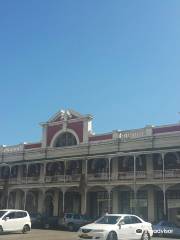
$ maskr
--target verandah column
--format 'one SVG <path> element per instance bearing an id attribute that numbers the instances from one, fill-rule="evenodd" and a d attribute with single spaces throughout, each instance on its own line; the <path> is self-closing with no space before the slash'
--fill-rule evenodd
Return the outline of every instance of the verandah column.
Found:
<path id="1" fill-rule="evenodd" d="M 111 176 L 111 180 L 118 180 L 118 162 L 119 160 L 117 155 L 116 157 L 112 158 L 111 161 L 112 171 Z"/>
<path id="2" fill-rule="evenodd" d="M 9 190 L 7 190 L 7 198 L 6 207 L 8 210 L 9 202 Z"/>
<path id="3" fill-rule="evenodd" d="M 148 179 L 152 179 L 153 177 L 153 154 L 147 154 L 146 157 L 146 171 Z"/>
<path id="4" fill-rule="evenodd" d="M 111 157 L 109 157 L 108 160 L 108 179 L 110 182 L 111 178 Z"/>
<path id="5" fill-rule="evenodd" d="M 41 213 L 42 214 L 44 210 L 44 206 L 45 194 L 45 189 L 43 188 L 42 187 L 41 191 L 38 192 L 38 213 Z"/>
<path id="6" fill-rule="evenodd" d="M 87 159 L 83 159 L 82 162 L 82 172 L 80 181 L 79 185 L 79 189 L 81 196 L 81 214 L 86 214 L 87 208 L 87 190 L 86 186 L 87 182 L 87 161 L 88 161 Z"/>
<path id="7" fill-rule="evenodd" d="M 24 205 L 23 210 L 26 210 L 26 204 L 27 194 L 27 190 L 28 189 L 24 190 Z"/>
<path id="8" fill-rule="evenodd" d="M 54 207 L 53 212 L 53 216 L 58 216 L 58 211 L 59 197 L 59 190 L 56 190 L 54 191 L 53 202 Z"/>
<path id="9" fill-rule="evenodd" d="M 16 209 L 20 209 L 21 205 L 20 207 L 21 196 L 21 192 L 20 191 L 16 191 L 16 195 L 15 206 Z"/>
<path id="10" fill-rule="evenodd" d="M 9 198 L 10 192 L 8 188 L 9 182 L 10 184 L 11 176 L 11 164 L 9 167 L 9 173 L 7 185 L 7 197 L 6 202 L 7 200 L 6 206 L 8 210 L 9 202 Z M 5 191 L 6 191 L 6 190 L 5 189 Z"/>
<path id="11" fill-rule="evenodd" d="M 155 218 L 155 207 L 154 190 L 151 186 L 147 191 L 148 212 L 148 221 L 153 222 L 154 222 Z M 149 154 L 147 155 L 146 156 L 146 165 L 147 177 L 148 179 L 152 179 L 154 177 L 153 174 L 153 154 Z"/>
<path id="12" fill-rule="evenodd" d="M 24 165 L 20 164 L 22 165 L 17 165 L 18 167 L 17 180 L 18 183 L 21 183 L 22 181 L 23 174 L 22 173 L 23 170 L 22 167 Z"/>
<path id="13" fill-rule="evenodd" d="M 83 189 L 85 190 L 81 193 L 81 214 L 86 214 L 87 212 L 87 189 Z"/>
<path id="14" fill-rule="evenodd" d="M 46 172 L 46 162 L 45 162 L 41 164 L 40 171 L 40 180 L 41 182 L 45 182 Z"/>
<path id="15" fill-rule="evenodd" d="M 62 188 L 62 211 L 64 214 L 65 210 L 65 198 L 66 188 Z"/>
<path id="16" fill-rule="evenodd" d="M 154 195 L 154 191 L 152 187 L 148 189 L 148 221 L 153 222 L 154 222 L 155 218 L 155 204 Z"/>
<path id="17" fill-rule="evenodd" d="M 163 212 L 165 217 L 167 217 L 166 201 L 166 193 L 165 178 L 165 162 L 164 153 L 161 153 L 162 163 L 163 167 L 162 172 L 163 170 Z"/>
<path id="18" fill-rule="evenodd" d="M 133 187 L 134 191 L 133 198 L 133 208 L 132 210 L 131 208 L 131 213 L 133 209 L 134 211 L 135 214 L 137 211 L 137 196 L 136 181 L 136 155 L 133 156 L 134 167 L 133 182 Z"/>
<path id="19" fill-rule="evenodd" d="M 64 160 L 64 184 L 66 181 L 66 160 Z"/>
<path id="20" fill-rule="evenodd" d="M 119 193 L 117 189 L 113 190 L 110 190 L 113 192 L 111 193 L 112 199 L 112 210 L 111 208 L 112 213 L 119 213 L 118 200 L 119 202 Z M 116 156 L 112 158 L 111 161 L 112 171 L 111 176 L 111 180 L 114 181 L 118 180 L 118 163 L 119 159 L 118 156 Z"/>
<path id="21" fill-rule="evenodd" d="M 113 192 L 112 190 L 112 213 L 119 213 L 118 204 L 119 193 L 117 189 L 116 188 Z"/>
<path id="22" fill-rule="evenodd" d="M 108 195 L 108 213 L 111 213 L 112 209 L 111 208 L 111 197 L 112 193 L 111 195 L 112 188 L 113 187 L 110 186 L 106 187 L 106 188 Z"/>

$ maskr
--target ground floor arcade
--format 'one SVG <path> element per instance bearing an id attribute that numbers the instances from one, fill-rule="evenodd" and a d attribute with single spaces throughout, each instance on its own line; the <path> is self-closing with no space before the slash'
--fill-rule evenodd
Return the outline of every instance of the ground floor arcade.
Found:
<path id="1" fill-rule="evenodd" d="M 64 212 L 70 212 L 87 214 L 95 218 L 99 217 L 107 212 L 114 213 L 134 213 L 149 221 L 154 222 L 165 218 L 176 223 L 176 224 L 180 225 L 180 184 L 165 187 L 160 185 L 150 185 L 136 186 L 136 190 L 133 186 L 110 186 L 112 187 L 97 186 L 89 187 L 81 192 L 78 187 L 60 188 L 56 188 L 40 189 L 36 188 L 28 189 L 16 189 L 6 192 L 2 190 L 0 192 L 0 208 L 12 208 L 25 209 L 31 213 L 44 213 L 49 216 L 59 216 Z"/>

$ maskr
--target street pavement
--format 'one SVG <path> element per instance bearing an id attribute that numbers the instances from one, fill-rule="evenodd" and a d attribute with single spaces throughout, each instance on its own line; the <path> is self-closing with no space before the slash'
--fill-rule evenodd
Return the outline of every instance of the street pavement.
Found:
<path id="1" fill-rule="evenodd" d="M 77 234 L 76 232 L 72 232 L 56 230 L 46 230 L 32 229 L 31 232 L 26 234 L 18 233 L 1 234 L 0 236 L 0 240 L 77 240 Z M 173 238 L 154 238 L 153 236 L 152 240 L 170 240 Z"/>
<path id="2" fill-rule="evenodd" d="M 31 232 L 30 232 L 26 234 L 19 233 L 15 233 L 1 234 L 0 236 L 0 240 L 76 240 L 77 238 L 77 233 L 73 232 L 64 231 L 56 230 L 46 230 L 32 229 Z"/>

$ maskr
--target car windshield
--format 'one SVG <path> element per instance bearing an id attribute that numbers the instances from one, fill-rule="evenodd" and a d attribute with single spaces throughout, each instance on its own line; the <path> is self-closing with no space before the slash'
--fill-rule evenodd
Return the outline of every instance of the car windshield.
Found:
<path id="1" fill-rule="evenodd" d="M 86 215 L 82 215 L 82 218 L 85 220 L 91 220 L 91 218 L 90 217 Z"/>
<path id="2" fill-rule="evenodd" d="M 0 219 L 4 214 L 8 211 L 0 211 Z"/>
<path id="3" fill-rule="evenodd" d="M 116 224 L 118 222 L 121 217 L 122 216 L 104 216 L 102 217 L 95 222 L 95 223 L 102 224 Z"/>

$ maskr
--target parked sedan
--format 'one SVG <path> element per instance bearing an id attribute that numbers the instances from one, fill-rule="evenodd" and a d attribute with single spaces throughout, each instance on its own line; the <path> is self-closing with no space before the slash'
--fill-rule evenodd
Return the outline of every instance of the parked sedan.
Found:
<path id="1" fill-rule="evenodd" d="M 109 240 L 128 239 L 149 240 L 153 233 L 152 227 L 151 223 L 146 222 L 139 217 L 134 215 L 118 214 L 107 214 L 102 217 L 93 223 L 80 228 L 80 229 L 78 233 L 79 240 L 95 239 L 102 240 Z"/>
<path id="2" fill-rule="evenodd" d="M 180 227 L 179 227 L 175 224 L 171 222 L 165 221 L 160 221 L 158 224 L 154 225 L 153 226 L 153 235 L 155 236 L 159 236 L 176 237 L 180 237 Z"/>

